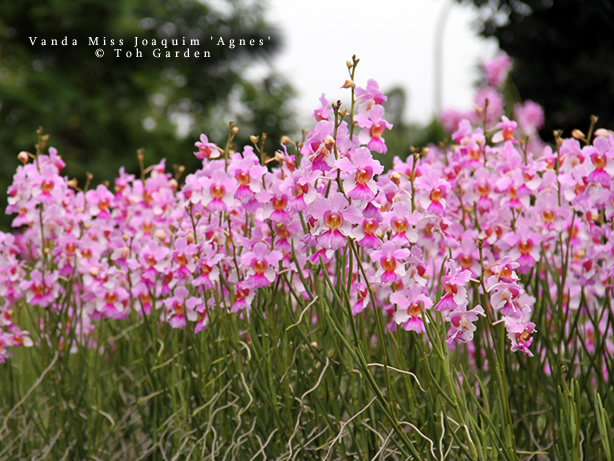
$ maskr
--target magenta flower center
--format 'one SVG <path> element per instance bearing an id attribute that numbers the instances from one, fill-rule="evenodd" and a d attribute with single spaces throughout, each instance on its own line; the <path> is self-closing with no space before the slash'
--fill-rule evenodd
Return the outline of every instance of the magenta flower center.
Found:
<path id="1" fill-rule="evenodd" d="M 282 240 L 286 240 L 290 237 L 290 233 L 288 229 L 284 226 L 282 224 L 282 226 L 278 228 L 277 233 L 278 237 L 282 239 Z"/>
<path id="2" fill-rule="evenodd" d="M 54 185 L 52 180 L 44 180 L 41 185 L 41 188 L 44 193 L 48 193 L 52 190 Z"/>
<path id="3" fill-rule="evenodd" d="M 374 123 L 370 130 L 370 134 L 372 138 L 378 138 L 382 136 L 385 130 L 385 125 L 382 121 Z"/>
<path id="4" fill-rule="evenodd" d="M 41 285 L 33 284 L 31 290 L 32 288 L 32 291 L 36 297 L 42 296 L 44 293 L 44 287 Z"/>
<path id="5" fill-rule="evenodd" d="M 501 270 L 499 274 L 500 277 L 509 278 L 512 276 L 512 271 L 510 267 L 506 265 Z"/>
<path id="6" fill-rule="evenodd" d="M 406 232 L 408 228 L 408 224 L 406 219 L 404 218 L 395 217 L 394 219 L 393 217 L 391 224 L 394 231 L 398 233 L 402 233 Z"/>
<path id="7" fill-rule="evenodd" d="M 293 194 L 295 197 L 299 197 L 303 195 L 308 192 L 309 185 L 307 184 L 302 185 L 300 184 L 296 184 L 296 186 L 293 191 Z"/>
<path id="8" fill-rule="evenodd" d="M 201 271 L 203 275 L 208 275 L 211 271 L 212 269 L 208 264 L 204 263 L 203 263 L 201 267 Z"/>
<path id="9" fill-rule="evenodd" d="M 187 257 L 183 254 L 177 254 L 175 257 L 175 261 L 178 265 L 185 266 L 188 262 Z"/>
<path id="10" fill-rule="evenodd" d="M 109 304 L 113 304 L 117 301 L 117 297 L 115 293 L 107 293 L 104 298 L 106 303 Z"/>
<path id="11" fill-rule="evenodd" d="M 153 300 L 150 294 L 149 293 L 145 293 L 140 295 L 140 299 L 141 301 L 144 305 L 151 304 Z"/>
<path id="12" fill-rule="evenodd" d="M 543 221 L 549 223 L 553 222 L 555 218 L 555 214 L 554 211 L 550 210 L 543 210 L 541 214 Z"/>
<path id="13" fill-rule="evenodd" d="M 458 262 L 459 262 L 460 266 L 465 269 L 469 269 L 472 265 L 473 261 L 471 256 L 467 255 L 461 255 Z"/>
<path id="14" fill-rule="evenodd" d="M 256 259 L 252 261 L 251 266 L 252 268 L 256 274 L 262 274 L 266 271 L 267 267 L 267 265 L 266 261 L 260 259 Z"/>
<path id="15" fill-rule="evenodd" d="M 527 241 L 523 241 L 519 242 L 518 246 L 518 250 L 523 254 L 529 254 L 533 247 L 533 243 L 529 240 L 525 240 Z"/>
<path id="16" fill-rule="evenodd" d="M 430 199 L 435 202 L 437 202 L 443 198 L 444 196 L 444 192 L 438 187 L 434 187 L 436 188 L 433 188 L 431 193 L 430 195 Z"/>
<path id="17" fill-rule="evenodd" d="M 595 153 L 591 155 L 591 160 L 596 169 L 602 169 L 606 166 L 607 160 L 604 154 L 600 153 Z"/>
<path id="18" fill-rule="evenodd" d="M 420 302 L 414 302 L 409 305 L 408 310 L 408 314 L 413 317 L 417 317 L 421 315 L 420 306 Z"/>
<path id="19" fill-rule="evenodd" d="M 381 261 L 382 268 L 387 272 L 392 272 L 395 270 L 396 266 L 396 261 L 394 258 L 390 257 L 384 257 Z"/>
<path id="20" fill-rule="evenodd" d="M 215 184 L 211 186 L 210 191 L 210 192 L 214 199 L 221 199 L 225 194 L 225 188 L 221 185 Z"/>
<path id="21" fill-rule="evenodd" d="M 530 333 L 526 327 L 522 333 L 516 333 L 516 340 L 519 342 L 523 342 L 528 340 L 530 336 Z"/>
<path id="22" fill-rule="evenodd" d="M 447 280 L 444 284 L 444 289 L 447 293 L 452 294 L 456 294 L 458 291 L 458 286 L 452 284 L 448 281 Z"/>
<path id="23" fill-rule="evenodd" d="M 211 154 L 211 152 L 209 148 L 206 144 L 201 144 L 199 147 L 199 151 L 207 158 L 209 158 Z"/>
<path id="24" fill-rule="evenodd" d="M 470 146 L 468 153 L 469 153 L 469 157 L 473 160 L 479 160 L 481 157 L 481 151 L 478 146 L 472 146 L 471 148 Z"/>
<path id="25" fill-rule="evenodd" d="M 331 229 L 336 229 L 342 226 L 343 222 L 343 218 L 342 217 L 339 213 L 333 212 L 327 212 L 324 218 L 324 221 L 325 225 Z"/>
<path id="26" fill-rule="evenodd" d="M 358 168 L 357 172 L 356 173 L 356 183 L 363 184 L 367 182 L 371 179 L 373 175 L 372 168 L 368 166 L 364 168 Z"/>
<path id="27" fill-rule="evenodd" d="M 274 209 L 277 210 L 283 210 L 287 205 L 287 199 L 285 195 L 284 196 L 278 197 L 277 196 L 273 198 L 272 204 Z"/>
<path id="28" fill-rule="evenodd" d="M 246 185 L 250 183 L 250 178 L 248 174 L 246 172 L 242 171 L 236 171 L 235 176 L 236 180 L 242 185 Z"/>
<path id="29" fill-rule="evenodd" d="M 106 211 L 108 208 L 110 204 L 109 203 L 106 199 L 101 199 L 98 203 L 98 207 L 100 211 Z"/>
<path id="30" fill-rule="evenodd" d="M 488 195 L 490 191 L 488 184 L 480 184 L 476 186 L 476 191 L 479 195 L 483 197 Z"/>
<path id="31" fill-rule="evenodd" d="M 372 235 L 376 232 L 378 228 L 378 224 L 376 220 L 368 218 L 363 223 L 363 231 L 367 234 Z"/>

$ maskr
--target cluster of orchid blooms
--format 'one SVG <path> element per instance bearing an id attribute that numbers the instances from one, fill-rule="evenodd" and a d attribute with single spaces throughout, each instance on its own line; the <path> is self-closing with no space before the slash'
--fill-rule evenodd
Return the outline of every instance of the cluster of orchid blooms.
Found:
<path id="1" fill-rule="evenodd" d="M 351 86 L 356 108 L 354 115 L 321 97 L 321 107 L 314 111 L 315 126 L 291 156 L 284 143 L 274 156 L 275 168 L 264 164 L 259 146 L 236 152 L 218 147 L 203 134 L 195 146 L 203 167 L 186 177 L 182 186 L 165 169 L 164 161 L 151 167 L 139 179 L 121 169 L 112 190 L 104 185 L 83 192 L 61 174 L 64 163 L 54 148 L 35 156 L 24 153 L 9 190 L 7 213 L 16 214 L 13 223 L 20 233 L 0 233 L 0 362 L 10 355 L 11 348 L 33 345 L 29 333 L 18 328 L 18 314 L 25 304 L 64 313 L 67 320 L 56 332 L 41 324 L 42 336 L 59 334 L 74 348 L 74 340 L 93 344 L 92 333 L 100 319 L 125 319 L 131 314 L 153 316 L 175 328 L 190 328 L 197 333 L 207 327 L 210 314 L 216 309 L 247 317 L 259 290 L 286 290 L 308 302 L 315 298 L 313 279 L 326 270 L 334 284 L 339 263 L 349 272 L 348 253 L 352 251 L 359 258 L 345 284 L 354 316 L 367 315 L 375 308 L 387 315 L 389 327 L 424 333 L 425 325 L 437 310 L 446 322 L 448 344 L 471 343 L 479 322 L 503 322 L 512 348 L 530 356 L 535 326 L 531 319 L 537 296 L 547 296 L 520 278 L 550 277 L 548 298 L 561 301 L 572 317 L 597 312 L 612 293 L 614 274 L 614 134 L 598 129 L 593 142 L 583 145 L 576 139 L 559 140 L 555 150 L 540 142 L 535 133 L 543 119 L 540 107 L 530 102 L 516 109 L 518 123 L 505 117 L 499 89 L 510 61 L 503 57 L 485 66 L 488 85 L 478 92 L 477 110 L 466 114 L 444 112 L 441 122 L 452 131 L 452 145 L 414 151 L 406 160 L 396 159 L 388 172 L 372 153 L 386 154 L 387 148 L 382 136 L 392 125 L 383 119 L 385 97 L 373 79 L 363 88 Z M 601 337 L 609 337 L 608 348 L 614 354 L 611 329 L 604 314 L 599 325 Z M 584 321 L 585 340 L 590 348 L 593 323 Z M 564 262 L 568 265 L 564 284 L 554 282 Z"/>

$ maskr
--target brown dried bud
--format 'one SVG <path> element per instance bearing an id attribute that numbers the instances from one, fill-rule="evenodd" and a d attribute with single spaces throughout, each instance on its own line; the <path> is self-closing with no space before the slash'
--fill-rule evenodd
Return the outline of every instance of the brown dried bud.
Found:
<path id="1" fill-rule="evenodd" d="M 235 126 L 231 129 L 231 132 L 233 136 L 237 134 L 239 131 L 239 127 Z"/>
<path id="2" fill-rule="evenodd" d="M 281 138 L 281 143 L 284 144 L 290 145 L 293 144 L 293 143 L 290 138 L 284 135 Z"/>
<path id="3" fill-rule="evenodd" d="M 259 141 L 259 137 L 254 135 L 250 135 L 249 137 L 250 141 L 254 144 L 257 144 Z"/>
<path id="4" fill-rule="evenodd" d="M 395 184 L 398 186 L 400 186 L 401 181 L 401 177 L 399 173 L 398 172 L 394 172 L 390 174 L 390 180 Z"/>
<path id="5" fill-rule="evenodd" d="M 341 87 L 342 88 L 353 88 L 355 87 L 355 83 L 352 81 L 348 79 L 346 79 L 344 83 Z"/>
<path id="6" fill-rule="evenodd" d="M 78 185 L 78 182 L 76 178 L 71 178 L 73 179 L 68 180 L 67 185 L 71 188 L 76 189 Z"/>

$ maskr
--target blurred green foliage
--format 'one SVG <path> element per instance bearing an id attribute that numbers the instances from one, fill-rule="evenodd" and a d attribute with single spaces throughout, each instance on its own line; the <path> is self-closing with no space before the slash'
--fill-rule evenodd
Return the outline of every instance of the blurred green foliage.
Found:
<path id="1" fill-rule="evenodd" d="M 0 170 L 1 209 L 6 203 L 6 190 L 17 164 L 16 155 L 21 150 L 33 151 L 38 126 L 42 126 L 68 165 L 63 174 L 78 178 L 81 186 L 87 171 L 94 173 L 95 181 L 112 180 L 122 165 L 129 171 L 138 171 L 136 150 L 144 147 L 146 165 L 166 158 L 168 165 L 181 164 L 192 170 L 199 164 L 192 154 L 200 133 L 205 132 L 212 142 L 225 146 L 230 119 L 240 127 L 237 145 L 249 144 L 248 135 L 267 132 L 269 153 L 274 151 L 282 134 L 292 134 L 295 128 L 293 115 L 287 105 L 294 91 L 282 77 L 270 73 L 256 82 L 245 77 L 249 65 L 268 60 L 281 45 L 281 36 L 265 20 L 263 8 L 256 2 L 237 0 L 211 2 L 192 0 L 25 0 L 17 2 L 0 2 L 0 155 L 4 165 Z M 124 40 L 122 50 L 135 52 L 135 37 L 148 40 L 199 39 L 199 46 L 169 46 L 168 50 L 210 51 L 210 58 L 153 58 L 153 46 L 140 46 L 143 57 L 117 58 L 114 51 L 120 39 Z M 238 46 L 240 38 L 262 40 L 263 46 Z M 93 55 L 98 47 L 105 51 L 103 59 Z M 0 227 L 8 227 L 9 220 L 2 215 Z M 89 44 L 90 37 L 98 39 L 98 46 Z M 230 38 L 235 38 L 235 48 L 228 47 Z M 50 39 L 59 39 L 60 45 L 50 45 Z M 60 44 L 66 36 L 69 45 Z M 33 46 L 30 37 L 38 37 Z M 47 46 L 41 46 L 42 39 L 47 40 Z M 218 45 L 220 36 L 225 45 Z"/>

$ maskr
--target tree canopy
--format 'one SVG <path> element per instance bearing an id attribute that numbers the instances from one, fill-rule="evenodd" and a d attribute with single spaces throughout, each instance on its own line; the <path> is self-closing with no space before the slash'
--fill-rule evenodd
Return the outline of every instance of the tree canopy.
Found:
<path id="1" fill-rule="evenodd" d="M 552 129 L 562 129 L 568 136 L 573 128 L 586 129 L 590 122 L 590 114 L 599 116 L 599 126 L 614 128 L 614 24 L 614 4 L 608 0 L 596 0 L 588 2 L 573 0 L 458 0 L 467 3 L 472 3 L 480 8 L 480 29 L 483 36 L 497 38 L 500 47 L 515 61 L 510 77 L 522 99 L 534 100 L 543 106 L 546 116 L 546 122 L 542 130 L 542 138 L 552 140 Z"/>
<path id="2" fill-rule="evenodd" d="M 281 76 L 270 74 L 257 83 L 245 79 L 245 70 L 250 64 L 267 59 L 280 47 L 281 36 L 266 22 L 263 7 L 247 0 L 209 3 L 193 0 L 53 0 L 47 2 L 25 0 L 0 3 L 0 134 L 0 151 L 3 158 L 12 160 L 20 150 L 33 150 L 37 128 L 41 125 L 68 164 L 65 174 L 83 179 L 86 171 L 92 171 L 98 179 L 112 179 L 121 165 L 133 170 L 137 168 L 136 150 L 144 147 L 147 162 L 156 162 L 165 156 L 168 162 L 194 166 L 196 160 L 191 154 L 200 133 L 205 132 L 215 142 L 225 143 L 229 120 L 234 120 L 241 129 L 238 142 L 246 141 L 248 135 L 264 132 L 275 142 L 293 129 L 292 114 L 285 104 L 293 90 Z M 210 57 L 153 58 L 153 46 L 138 46 L 144 56 L 136 58 L 135 37 L 146 41 L 169 39 L 168 48 L 161 47 L 161 51 L 209 51 Z M 0 173 L 2 197 L 10 180 L 11 166 Z M 131 58 L 115 56 L 116 47 L 134 53 Z M 172 38 L 188 40 L 187 45 L 170 46 Z M 104 57 L 96 58 L 96 48 L 104 49 Z M 90 39 L 98 38 L 98 46 L 90 45 Z M 199 41 L 199 46 L 191 46 L 191 38 Z M 58 45 L 50 45 L 51 39 L 58 39 Z M 121 38 L 124 46 L 117 46 Z"/>

